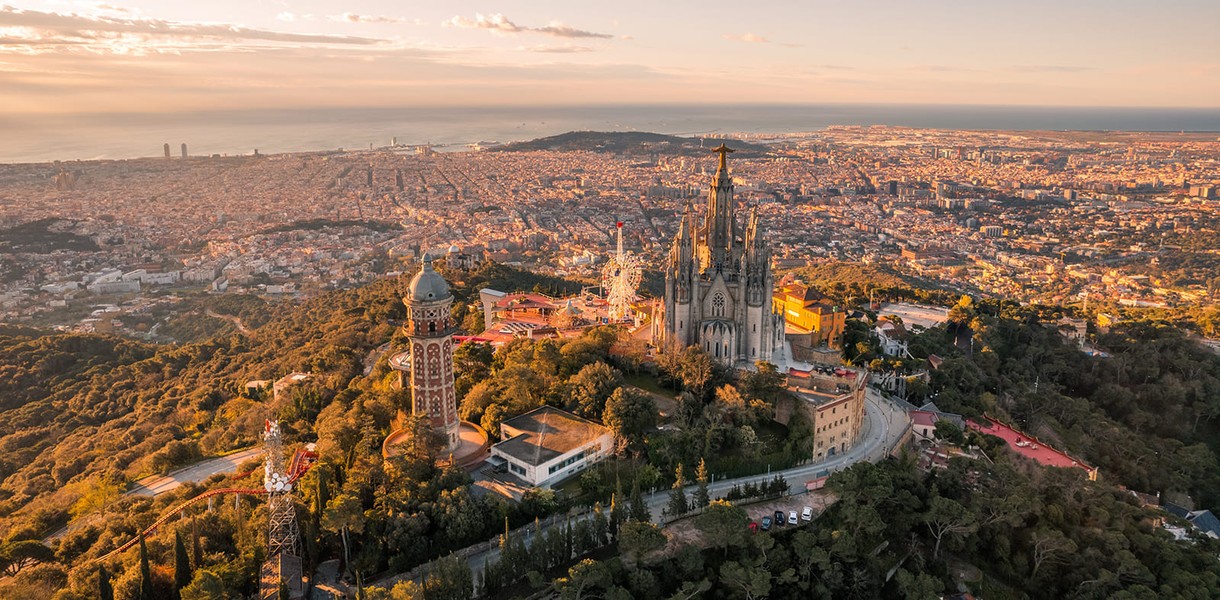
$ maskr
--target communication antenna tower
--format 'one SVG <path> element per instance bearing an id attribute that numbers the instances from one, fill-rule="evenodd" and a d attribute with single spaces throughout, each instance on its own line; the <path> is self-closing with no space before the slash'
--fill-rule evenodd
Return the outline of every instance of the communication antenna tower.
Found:
<path id="1" fill-rule="evenodd" d="M 637 299 L 636 293 L 642 277 L 642 258 L 624 251 L 622 231 L 624 223 L 619 220 L 616 224 L 617 232 L 617 251 L 607 263 L 603 270 L 602 277 L 603 287 L 607 290 L 608 310 L 610 320 L 614 323 L 631 317 L 631 303 Z"/>
<path id="2" fill-rule="evenodd" d="M 297 555 L 299 536 L 291 493 L 292 483 L 284 468 L 283 449 L 280 429 L 277 421 L 266 420 L 264 435 L 266 453 L 264 486 L 268 494 L 269 527 L 268 540 L 268 556 L 271 560 L 283 553 Z"/>

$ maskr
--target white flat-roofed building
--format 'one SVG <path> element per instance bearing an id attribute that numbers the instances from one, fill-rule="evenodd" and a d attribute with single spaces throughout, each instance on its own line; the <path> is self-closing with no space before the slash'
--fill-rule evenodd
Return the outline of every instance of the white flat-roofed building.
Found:
<path id="1" fill-rule="evenodd" d="M 536 487 L 547 487 L 601 460 L 613 452 L 614 444 L 612 431 L 605 426 L 553 407 L 544 406 L 501 423 L 502 441 L 492 446 L 492 455 L 503 459 L 509 473 Z"/>

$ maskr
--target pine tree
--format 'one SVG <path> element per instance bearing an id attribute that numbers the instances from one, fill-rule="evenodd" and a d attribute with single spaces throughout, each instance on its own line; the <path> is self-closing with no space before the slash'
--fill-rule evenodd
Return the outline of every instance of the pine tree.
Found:
<path id="1" fill-rule="evenodd" d="M 151 571 L 145 539 L 142 532 L 139 537 L 140 582 L 139 593 L 139 600 L 155 600 L 153 590 Z"/>
<path id="2" fill-rule="evenodd" d="M 174 573 L 174 582 L 175 596 L 179 596 L 182 589 L 191 583 L 192 576 L 191 567 L 187 551 L 180 532 L 175 532 L 175 541 L 174 550 L 175 554 Z"/>
<path id="3" fill-rule="evenodd" d="M 695 506 L 701 509 L 707 506 L 710 502 L 710 498 L 708 488 L 708 475 L 705 460 L 701 458 L 699 465 L 696 472 L 696 476 L 698 487 L 694 496 Z"/>
<path id="4" fill-rule="evenodd" d="M 675 480 L 670 495 L 670 499 L 667 510 L 671 516 L 676 517 L 687 513 L 687 501 L 684 489 L 685 482 L 682 465 L 679 463 L 676 468 L 675 473 Z"/>
<path id="5" fill-rule="evenodd" d="M 643 500 L 638 480 L 633 483 L 630 505 L 630 519 L 644 522 L 651 521 L 651 515 L 646 505 Z"/>
<path id="6" fill-rule="evenodd" d="M 110 575 L 104 566 L 100 566 L 99 569 L 98 596 L 99 600 L 114 600 L 114 592 L 110 580 Z"/>

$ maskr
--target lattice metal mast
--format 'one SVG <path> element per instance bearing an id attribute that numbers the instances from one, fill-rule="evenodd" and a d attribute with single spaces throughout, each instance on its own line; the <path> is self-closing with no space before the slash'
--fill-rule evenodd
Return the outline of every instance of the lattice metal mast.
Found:
<path id="1" fill-rule="evenodd" d="M 642 262 L 640 258 L 625 251 L 623 245 L 623 222 L 619 220 L 616 224 L 617 230 L 617 252 L 608 262 L 603 271 L 603 285 L 607 291 L 608 311 L 611 322 L 630 318 L 632 313 L 631 305 L 636 299 L 636 293 L 642 277 Z"/>
<path id="2" fill-rule="evenodd" d="M 268 558 L 271 559 L 282 553 L 297 555 L 299 536 L 291 492 L 292 484 L 284 466 L 283 447 L 278 421 L 266 420 L 265 425 L 264 438 L 266 452 L 264 486 L 268 493 L 269 528 L 268 535 Z"/>

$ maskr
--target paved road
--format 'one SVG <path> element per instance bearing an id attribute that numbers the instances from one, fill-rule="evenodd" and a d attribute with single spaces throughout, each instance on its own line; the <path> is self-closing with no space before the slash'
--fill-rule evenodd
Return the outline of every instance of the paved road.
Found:
<path id="1" fill-rule="evenodd" d="M 389 341 L 372 350 L 363 361 L 363 374 L 366 376 L 370 375 L 377 362 L 383 354 L 389 350 L 391 345 Z"/>
<path id="2" fill-rule="evenodd" d="M 777 475 L 783 475 L 790 486 L 790 493 L 802 493 L 806 491 L 806 482 L 815 479 L 818 473 L 839 471 L 863 460 L 877 462 L 886 456 L 905 433 L 909 423 L 905 411 L 869 388 L 866 398 L 866 418 L 862 429 L 860 442 L 845 452 L 825 460 L 763 474 L 710 482 L 708 487 L 710 497 L 724 496 L 733 486 L 751 482 L 766 482 Z M 660 524 L 660 512 L 669 503 L 669 490 L 663 490 L 645 498 L 655 522 Z M 696 488 L 692 485 L 686 489 L 687 497 L 691 496 Z"/>
<path id="3" fill-rule="evenodd" d="M 166 476 L 150 476 L 137 481 L 135 486 L 127 492 L 128 495 L 149 496 L 157 496 L 173 490 L 185 483 L 195 483 L 203 481 L 215 474 L 234 472 L 240 464 L 258 456 L 263 452 L 262 446 L 256 446 L 228 455 L 202 461 L 174 472 Z"/>
<path id="4" fill-rule="evenodd" d="M 713 498 L 725 495 L 732 486 L 752 481 L 765 482 L 777 475 L 783 475 L 790 485 L 790 493 L 805 493 L 806 482 L 816 478 L 817 474 L 826 471 L 834 472 L 864 460 L 876 462 L 888 455 L 907 432 L 909 420 L 905 409 L 886 399 L 880 393 L 868 388 L 866 398 L 866 416 L 859 443 L 848 451 L 823 461 L 758 475 L 715 481 L 709 484 L 709 495 Z M 645 497 L 645 501 L 655 522 L 660 524 L 662 511 L 669 503 L 669 490 L 662 490 Z M 486 551 L 469 556 L 467 562 L 476 577 L 485 564 L 499 560 L 499 547 L 492 547 Z M 691 486 L 686 491 L 688 498 L 694 493 L 695 487 Z M 535 536 L 527 536 L 525 541 L 528 547 Z M 376 583 L 380 585 L 390 577 Z M 546 534 L 545 526 L 541 533 Z"/>
<path id="5" fill-rule="evenodd" d="M 197 483 L 205 480 L 215 474 L 234 472 L 240 464 L 261 454 L 263 450 L 263 446 L 256 446 L 221 457 L 205 460 L 171 473 L 167 476 L 150 476 L 137 481 L 135 486 L 124 494 L 152 497 L 166 493 L 186 483 Z M 98 515 L 93 513 L 77 519 L 67 526 L 56 531 L 43 539 L 43 543 L 49 543 L 63 537 L 68 533 L 95 521 Z"/>

